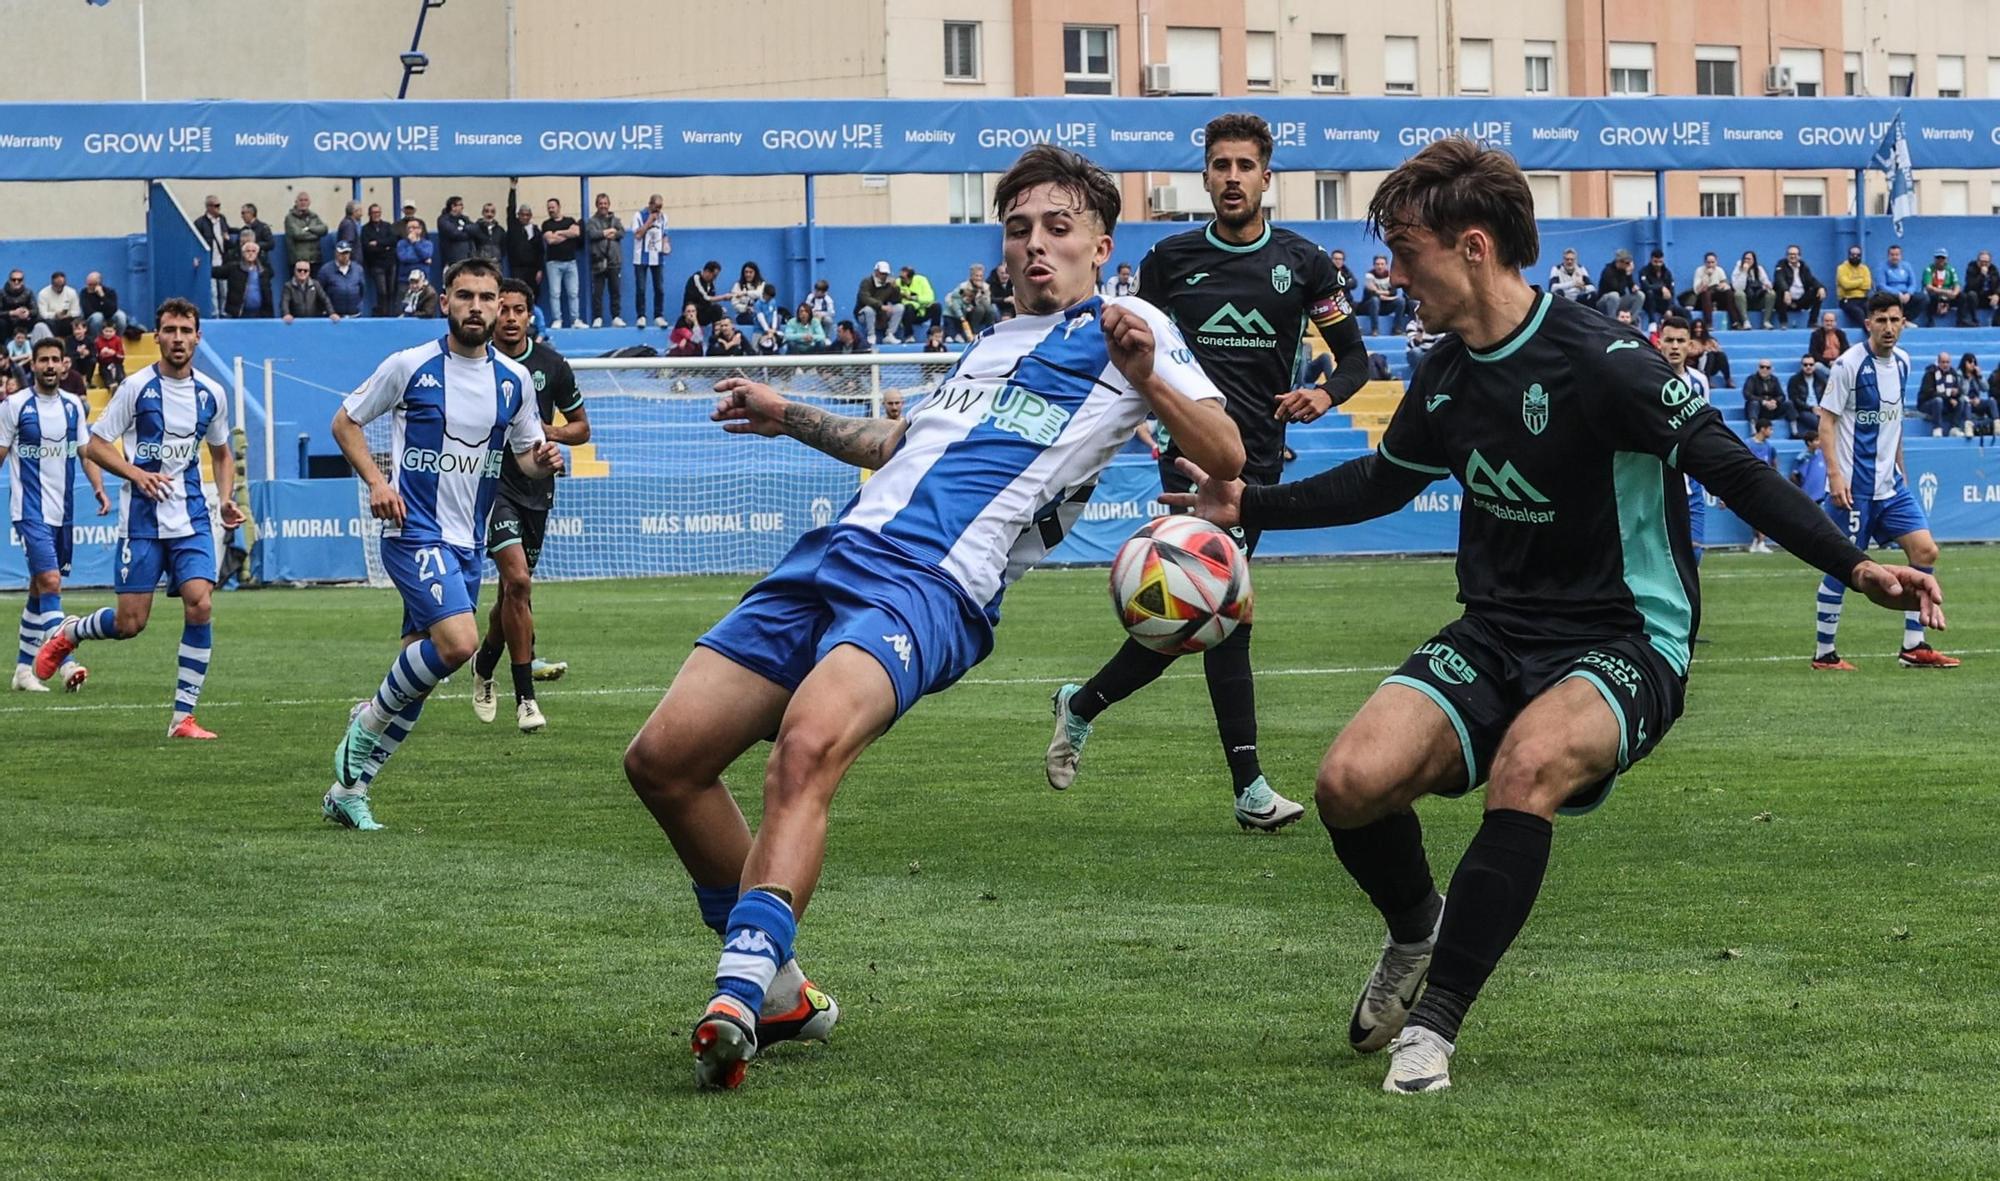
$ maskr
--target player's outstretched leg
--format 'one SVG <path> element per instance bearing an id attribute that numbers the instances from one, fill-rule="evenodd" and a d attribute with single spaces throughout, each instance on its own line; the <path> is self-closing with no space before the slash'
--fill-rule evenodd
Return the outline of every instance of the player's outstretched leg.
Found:
<path id="1" fill-rule="evenodd" d="M 31 591 L 26 598 L 21 617 L 19 633 L 19 650 L 12 678 L 12 688 L 17 691 L 48 692 L 48 687 L 33 675 L 35 658 L 49 632 L 63 622 L 59 594 L 53 596 Z"/>
<path id="2" fill-rule="evenodd" d="M 1924 627 L 1918 612 L 1905 612 L 1904 636 L 1898 658 L 1900 666 L 1910 668 L 1951 668 L 1960 666 L 1960 660 L 1936 650 L 1926 640 Z M 1897 539 L 1914 568 L 1925 574 L 1932 574 L 1939 555 L 1939 549 L 1928 528 L 1909 533 Z"/>
<path id="3" fill-rule="evenodd" d="M 1158 679 L 1177 657 L 1155 652 L 1130 639 L 1084 686 L 1066 685 L 1058 689 L 1052 702 L 1056 720 L 1055 732 L 1045 758 L 1045 771 L 1050 786 L 1064 791 L 1074 780 L 1082 750 L 1090 734 L 1094 719 L 1105 709 Z"/>
<path id="4" fill-rule="evenodd" d="M 68 663 L 80 644 L 92 640 L 126 640 L 141 634 L 148 621 L 152 596 L 148 594 L 120 594 L 117 609 L 104 608 L 86 615 L 66 617 L 46 638 L 35 655 L 31 673 L 39 680 L 46 680 L 61 667 Z"/>
<path id="5" fill-rule="evenodd" d="M 177 677 L 168 734 L 172 738 L 207 740 L 216 738 L 216 734 L 202 727 L 194 716 L 209 666 L 212 648 L 211 604 L 212 583 L 199 579 L 189 579 L 180 586 L 184 609 L 184 624 L 177 655 Z"/>
<path id="6" fill-rule="evenodd" d="M 1234 815 L 1244 830 L 1275 831 L 1298 820 L 1304 813 L 1303 806 L 1278 794 L 1267 782 L 1258 759 L 1254 679 L 1250 661 L 1251 623 L 1241 623 L 1224 642 L 1204 653 L 1204 673 L 1219 734 L 1232 780 Z"/>
<path id="7" fill-rule="evenodd" d="M 349 724 L 334 753 L 334 782 L 322 801 L 322 816 L 344 826 L 369 831 L 383 827 L 373 820 L 368 791 L 376 775 L 413 727 L 432 689 L 472 657 L 478 636 L 471 612 L 465 612 L 437 621 L 426 634 L 410 634 L 377 691 L 367 703 L 350 711 Z"/>
<path id="8" fill-rule="evenodd" d="M 505 584 L 503 579 L 497 589 L 496 599 L 489 613 L 485 632 L 473 661 L 473 682 L 472 705 L 476 717 L 483 723 L 491 723 L 497 718 L 497 698 L 494 677 L 506 644 L 502 621 L 505 592 Z"/>
<path id="9" fill-rule="evenodd" d="M 1814 670 L 1853 671 L 1856 667 L 1839 656 L 1836 645 L 1837 634 L 1844 601 L 1845 584 L 1829 575 L 1823 578 L 1816 595 L 1816 641 L 1811 666 Z"/>

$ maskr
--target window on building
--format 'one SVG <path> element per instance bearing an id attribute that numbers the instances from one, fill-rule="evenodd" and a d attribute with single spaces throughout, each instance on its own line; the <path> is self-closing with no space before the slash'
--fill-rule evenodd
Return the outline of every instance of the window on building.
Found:
<path id="1" fill-rule="evenodd" d="M 1965 216 L 1969 214 L 1970 197 L 1969 180 L 1946 180 L 1940 182 L 1938 214 L 1946 216 Z"/>
<path id="2" fill-rule="evenodd" d="M 1937 57 L 1937 98 L 1957 98 L 1963 96 L 1965 87 L 1965 57 L 1956 55 L 1942 56 Z"/>
<path id="3" fill-rule="evenodd" d="M 1731 177 L 1701 177 L 1698 182 L 1699 200 L 1699 217 L 1741 217 L 1743 194 L 1743 182 L 1741 178 Z"/>
<path id="4" fill-rule="evenodd" d="M 1537 219 L 1552 219 L 1562 217 L 1562 182 L 1559 174 L 1545 173 L 1531 173 L 1527 175 L 1533 201 L 1534 214 Z"/>
<path id="5" fill-rule="evenodd" d="M 1914 95 L 1914 83 L 1916 60 L 1914 55 L 1889 54 L 1887 67 L 1889 92 L 1891 96 L 1908 97 Z"/>
<path id="6" fill-rule="evenodd" d="M 1614 174 L 1611 179 L 1612 186 L 1610 217 L 1624 219 L 1649 218 L 1655 216 L 1656 183 L 1653 174 L 1621 175 Z"/>
<path id="7" fill-rule="evenodd" d="M 1390 36 L 1384 39 L 1384 70 L 1385 94 L 1418 94 L 1418 39 L 1413 37 Z"/>
<path id="8" fill-rule="evenodd" d="M 1788 48 L 1779 50 L 1779 66 L 1789 72 L 1795 93 L 1803 98 L 1821 95 L 1823 78 L 1823 52 L 1818 49 L 1805 49 Z"/>
<path id="9" fill-rule="evenodd" d="M 1493 41 L 1484 39 L 1461 39 L 1458 50 L 1457 91 L 1464 95 L 1487 95 L 1493 92 Z"/>
<path id="10" fill-rule="evenodd" d="M 1822 178 L 1785 178 L 1782 183 L 1783 215 L 1789 217 L 1820 217 L 1826 215 L 1827 192 L 1827 181 Z"/>
<path id="11" fill-rule="evenodd" d="M 1843 58 L 1844 94 L 1854 96 L 1864 93 L 1864 83 L 1862 73 L 1862 55 L 1857 52 L 1844 52 Z"/>
<path id="12" fill-rule="evenodd" d="M 1989 213 L 1994 216 L 2000 216 L 2000 181 L 1989 182 Z"/>
<path id="13" fill-rule="evenodd" d="M 966 224 L 981 223 L 987 221 L 984 173 L 964 173 L 948 175 L 948 215 L 950 224 Z"/>
<path id="14" fill-rule="evenodd" d="M 1345 92 L 1344 57 L 1344 36 L 1339 34 L 1313 34 L 1311 38 L 1311 85 L 1315 91 Z"/>
<path id="15" fill-rule="evenodd" d="M 1073 26 L 1064 29 L 1064 68 L 1065 94 L 1110 95 L 1116 93 L 1115 57 L 1115 30 L 1109 27 Z"/>
<path id="16" fill-rule="evenodd" d="M 1988 57 L 1987 66 L 1986 97 L 2000 97 L 2000 57 Z"/>
<path id="17" fill-rule="evenodd" d="M 976 22 L 948 22 L 944 22 L 944 78 L 955 81 L 979 81 L 981 76 L 980 43 L 980 24 Z"/>
<path id="18" fill-rule="evenodd" d="M 1182 95 L 1218 95 L 1221 91 L 1220 30 L 1212 28 L 1189 28 L 1169 27 L 1167 31 L 1167 57 L 1172 79 L 1172 93 Z"/>
<path id="19" fill-rule="evenodd" d="M 1610 42 L 1608 46 L 1608 59 L 1609 69 L 1608 92 L 1613 95 L 1649 95 L 1653 93 L 1654 47 L 1653 43 Z"/>
<path id="20" fill-rule="evenodd" d="M 1192 221 L 1210 216 L 1211 208 L 1203 187 L 1203 179 L 1200 173 L 1156 173 L 1150 197 L 1150 215 L 1152 220 L 1177 221 Z"/>
<path id="21" fill-rule="evenodd" d="M 1335 173 L 1318 173 L 1315 178 L 1315 215 L 1318 220 L 1343 220 L 1346 216 L 1346 204 L 1347 178 L 1345 174 Z"/>
<path id="22" fill-rule="evenodd" d="M 1548 41 L 1527 41 L 1524 47 L 1524 93 L 1531 95 L 1544 95 L 1553 94 L 1555 90 L 1555 44 Z"/>
<path id="23" fill-rule="evenodd" d="M 1276 36 L 1275 32 L 1249 31 L 1246 35 L 1246 88 L 1254 90 L 1268 90 L 1277 88 L 1276 47 Z"/>
<path id="24" fill-rule="evenodd" d="M 1739 94 L 1737 78 L 1740 54 L 1737 46 L 1696 45 L 1695 50 L 1695 82 L 1697 95 L 1724 96 Z"/>

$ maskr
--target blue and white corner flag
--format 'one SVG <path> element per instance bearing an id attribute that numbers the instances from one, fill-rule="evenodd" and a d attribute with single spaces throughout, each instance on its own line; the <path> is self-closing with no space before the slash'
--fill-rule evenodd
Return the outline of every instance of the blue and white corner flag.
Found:
<path id="1" fill-rule="evenodd" d="M 1899 111 L 1889 124 L 1871 162 L 1872 166 L 1887 173 L 1889 188 L 1889 211 L 1894 231 L 1898 237 L 1902 236 L 1904 218 L 1916 212 L 1913 171 L 1903 120 Z"/>

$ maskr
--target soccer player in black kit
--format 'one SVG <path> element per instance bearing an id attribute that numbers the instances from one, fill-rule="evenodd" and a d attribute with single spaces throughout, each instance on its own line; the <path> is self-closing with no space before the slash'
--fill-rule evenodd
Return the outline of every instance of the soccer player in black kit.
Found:
<path id="1" fill-rule="evenodd" d="M 1225 114 L 1205 126 L 1204 180 L 1216 217 L 1204 227 L 1162 240 L 1140 266 L 1138 294 L 1174 319 L 1200 367 L 1225 394 L 1227 410 L 1239 429 L 1247 458 L 1242 478 L 1255 485 L 1274 484 L 1282 475 L 1286 424 L 1311 422 L 1350 398 L 1368 379 L 1363 340 L 1330 258 L 1317 244 L 1265 221 L 1261 200 L 1271 178 L 1272 138 L 1266 121 L 1253 114 Z M 1249 655 L 1252 624 L 1246 619 L 1225 642 L 1204 653 L 1205 678 L 1232 781 L 1235 818 L 1245 829 L 1276 830 L 1300 818 L 1304 807 L 1272 790 L 1259 767 L 1253 678 Z M 1085 685 L 1064 684 L 1052 698 L 1056 727 L 1044 764 L 1049 784 L 1060 790 L 1071 785 L 1093 721 L 1102 711 L 1152 682 L 1176 659 L 1129 641 Z M 1336 358 L 1335 370 L 1322 386 L 1292 387 L 1306 322 L 1315 324 Z M 1179 453 L 1170 442 L 1161 460 L 1163 487 L 1184 492 L 1190 483 L 1173 465 Z M 1254 555 L 1259 530 L 1237 529 L 1238 543 Z"/>
<path id="2" fill-rule="evenodd" d="M 1436 479 L 1454 475 L 1465 488 L 1456 569 L 1464 610 L 1377 689 L 1324 755 L 1314 798 L 1340 861 L 1388 922 L 1388 940 L 1354 1010 L 1349 1039 L 1358 1052 L 1392 1051 L 1385 1091 L 1421 1093 L 1450 1086 L 1449 1063 L 1467 1009 L 1527 919 L 1547 868 L 1556 811 L 1584 811 L 1603 801 L 1619 774 L 1654 749 L 1681 712 L 1699 608 L 1683 474 L 1693 475 L 1784 549 L 1888 608 L 1919 611 L 1932 627 L 1943 623 L 1939 585 L 1926 573 L 1871 562 L 1803 495 L 1756 457 L 1634 328 L 1528 286 L 1519 274 L 1539 253 L 1530 188 L 1512 158 L 1461 138 L 1436 141 L 1388 176 L 1370 204 L 1369 222 L 1392 251 L 1397 278 L 1422 305 L 1425 324 L 1448 333 L 1427 358 L 1374 453 L 1307 480 L 1265 488 L 1210 480 L 1183 462 L 1199 493 L 1171 498 L 1219 524 L 1271 529 L 1337 526 L 1392 513 Z M 1485 819 L 1451 879 L 1448 906 L 1434 885 L 1413 804 L 1423 794 L 1462 795 L 1486 781 Z"/>
<path id="3" fill-rule="evenodd" d="M 538 674 L 530 587 L 555 499 L 555 476 L 529 477 L 509 454 L 505 458 L 488 525 L 487 550 L 498 572 L 498 591 L 481 646 L 474 655 L 474 712 L 481 721 L 491 723 L 497 715 L 494 678 L 503 650 L 510 656 L 518 728 L 524 733 L 539 732 L 546 724 L 533 687 Z M 522 280 L 508 279 L 501 282 L 499 311 L 493 337 L 494 346 L 528 370 L 533 379 L 537 407 L 548 441 L 571 446 L 587 443 L 591 429 L 571 367 L 560 353 L 532 339 L 533 289 Z M 556 679 L 567 666 L 559 663 L 547 679 Z M 553 424 L 558 409 L 565 416 L 563 425 Z"/>

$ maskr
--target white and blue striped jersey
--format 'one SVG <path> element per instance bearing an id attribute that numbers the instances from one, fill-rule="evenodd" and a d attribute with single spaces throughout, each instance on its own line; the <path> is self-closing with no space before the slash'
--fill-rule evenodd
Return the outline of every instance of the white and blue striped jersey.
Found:
<path id="1" fill-rule="evenodd" d="M 66 391 L 43 396 L 30 387 L 0 401 L 0 451 L 6 451 L 11 488 L 12 520 L 64 527 L 74 525 L 74 490 L 78 453 L 87 440 L 86 409 L 82 401 Z"/>
<path id="2" fill-rule="evenodd" d="M 1706 375 L 1698 369 L 1684 368 L 1675 374 L 1688 383 L 1697 397 L 1706 400 L 1710 387 Z M 1705 512 L 1705 491 L 1701 485 L 1692 475 L 1683 474 L 1691 511 L 1697 513 Z M 1700 544 L 1701 538 L 1697 535 L 1695 543 Z"/>
<path id="3" fill-rule="evenodd" d="M 992 613 L 1004 588 L 1053 549 L 1083 507 L 1097 476 L 1150 412 L 1150 406 L 1110 361 L 1099 318 L 1108 305 L 1143 315 L 1155 338 L 1154 372 L 1187 398 L 1220 401 L 1224 396 L 1197 365 L 1179 332 L 1161 311 L 1138 297 L 1092 297 L 1059 314 L 1010 318 L 982 332 L 946 377 L 905 415 L 909 423 L 894 455 L 862 488 L 841 517 L 841 524 L 875 533 L 945 571 L 976 602 Z"/>
<path id="4" fill-rule="evenodd" d="M 1818 405 L 1836 415 L 1837 434 L 1832 452 L 1839 471 L 1847 476 L 1852 496 L 1863 499 L 1886 499 L 1896 494 L 1903 483 L 1897 464 L 1901 449 L 1904 412 L 1904 395 L 1911 366 L 1909 355 L 1897 347 L 1889 358 L 1874 357 L 1866 338 L 1839 356 L 1831 368 L 1829 381 Z"/>
<path id="5" fill-rule="evenodd" d="M 223 388 L 198 372 L 180 380 L 163 376 L 156 365 L 149 365 L 124 379 L 92 430 L 93 435 L 122 447 L 126 460 L 141 470 L 161 473 L 173 478 L 163 499 L 157 501 L 134 493 L 128 483 L 121 491 L 121 537 L 144 539 L 180 538 L 195 535 L 197 520 L 204 531 L 213 527 L 203 488 L 198 450 L 202 443 L 218 447 L 229 440 Z"/>
<path id="6" fill-rule="evenodd" d="M 465 358 L 451 351 L 446 337 L 392 354 L 343 404 L 349 419 L 363 425 L 393 410 L 391 438 L 392 483 L 405 505 L 405 524 L 384 529 L 385 536 L 471 548 L 480 547 L 501 467 L 503 447 L 519 452 L 530 451 L 545 440 L 528 371 L 489 345 L 479 359 Z"/>

